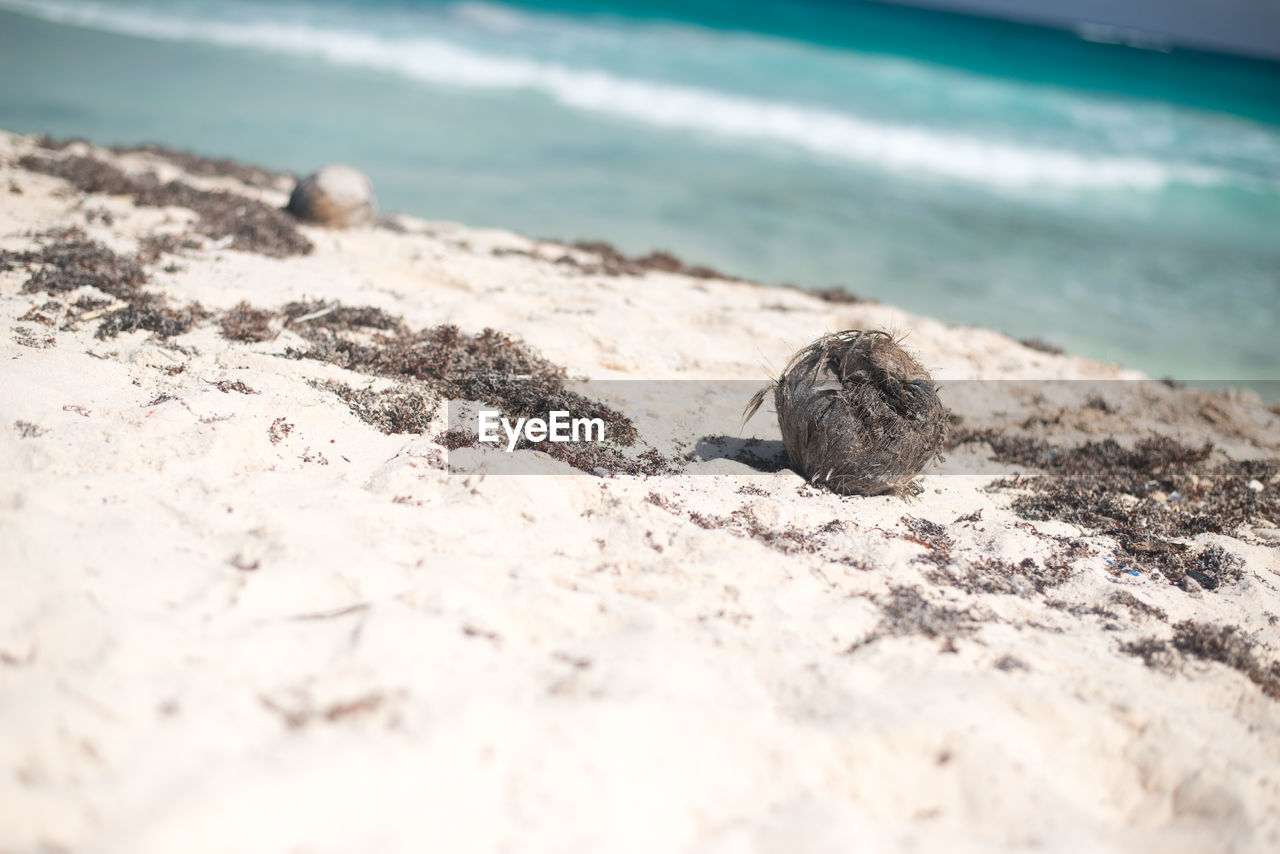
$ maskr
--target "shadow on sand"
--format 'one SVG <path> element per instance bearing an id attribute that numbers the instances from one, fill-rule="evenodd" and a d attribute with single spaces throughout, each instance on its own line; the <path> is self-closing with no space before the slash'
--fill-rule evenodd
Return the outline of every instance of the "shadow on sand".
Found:
<path id="1" fill-rule="evenodd" d="M 686 459 L 695 462 L 706 462 L 719 459 L 727 459 L 744 464 L 762 473 L 774 473 L 789 467 L 789 462 L 782 441 L 753 438 L 746 439 L 723 435 L 713 435 L 700 438 L 694 449 L 686 455 Z"/>

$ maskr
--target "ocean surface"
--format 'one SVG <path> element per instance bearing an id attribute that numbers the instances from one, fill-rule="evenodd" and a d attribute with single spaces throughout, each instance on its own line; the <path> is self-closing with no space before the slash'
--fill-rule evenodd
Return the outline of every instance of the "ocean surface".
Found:
<path id="1" fill-rule="evenodd" d="M 1177 50 L 1145 50 L 1080 34 L 882 5 L 828 0 L 640 2 L 284 2 L 0 0 L 0 128 L 118 144 L 153 141 L 297 172 L 342 160 L 370 174 L 383 209 L 564 239 L 604 238 L 631 253 L 666 248 L 690 261 L 771 283 L 836 286 L 955 323 L 990 327 L 1163 376 L 1236 382 L 1280 379 L 1280 64 Z"/>

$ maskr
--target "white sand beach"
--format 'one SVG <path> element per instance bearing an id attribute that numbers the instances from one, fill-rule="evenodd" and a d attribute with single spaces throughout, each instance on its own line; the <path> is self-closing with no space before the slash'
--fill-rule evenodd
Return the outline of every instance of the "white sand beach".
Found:
<path id="1" fill-rule="evenodd" d="M 89 192 L 19 161 L 93 157 L 122 171 L 284 206 L 292 183 L 283 177 L 248 183 L 155 153 L 121 153 L 0 133 L 0 441 L 0 851 L 450 851 L 455 852 L 1280 851 L 1280 516 L 1280 417 L 1247 392 L 1212 393 L 1148 383 L 1123 368 L 1033 349 L 993 331 L 953 327 L 882 304 L 832 302 L 794 290 L 658 270 L 616 274 L 594 253 L 502 232 L 394 216 L 346 231 L 300 226 L 313 252 L 276 258 L 212 235 L 189 207 L 137 205 L 127 193 Z M 275 313 L 260 340 L 232 340 L 222 319 L 240 303 L 271 313 L 290 303 L 373 307 L 416 330 L 450 323 L 469 336 L 492 327 L 565 369 L 570 379 L 763 383 L 798 349 L 829 330 L 892 327 L 932 373 L 960 431 L 990 430 L 1069 448 L 1114 437 L 1126 449 L 1155 430 L 1189 448 L 1213 447 L 1181 487 L 1113 497 L 1114 506 L 1154 519 L 1180 505 L 1199 527 L 1158 535 L 1064 519 L 1050 493 L 1041 519 L 1016 501 L 1037 486 L 989 486 L 1001 474 L 1036 467 L 986 461 L 995 447 L 966 433 L 914 498 L 840 496 L 741 460 L 736 425 L 726 425 L 725 455 L 701 454 L 676 403 L 635 416 L 641 439 L 675 462 L 664 474 L 592 475 L 537 451 L 453 450 L 475 470 L 449 473 L 444 409 L 420 432 L 384 433 L 332 389 L 385 389 L 397 380 L 303 354 L 315 343 Z M 69 240 L 96 243 L 139 264 L 148 279 L 135 291 L 202 307 L 176 335 L 111 316 L 128 301 L 92 285 L 40 284 L 44 249 Z M 776 447 L 777 421 L 763 410 L 739 434 Z M 485 456 L 526 466 L 526 477 L 490 473 Z M 1074 400 L 1072 379 L 1097 382 Z"/>

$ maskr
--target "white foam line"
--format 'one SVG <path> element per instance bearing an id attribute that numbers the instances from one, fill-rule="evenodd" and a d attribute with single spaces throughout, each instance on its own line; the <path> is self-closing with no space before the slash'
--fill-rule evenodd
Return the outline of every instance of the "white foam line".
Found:
<path id="1" fill-rule="evenodd" d="M 205 43 L 319 57 L 331 63 L 380 70 L 438 85 L 537 91 L 568 107 L 668 128 L 781 144 L 862 165 L 905 173 L 921 173 L 1005 188 L 1038 187 L 1155 190 L 1172 182 L 1218 184 L 1223 177 L 1212 170 L 1130 157 L 1092 157 L 1068 151 L 996 142 L 934 129 L 873 121 L 824 109 L 800 107 L 703 89 L 629 79 L 596 70 L 579 70 L 558 64 L 489 56 L 436 39 L 391 40 L 370 34 L 264 21 L 232 23 L 164 17 L 149 9 L 108 8 L 97 4 L 0 0 L 0 6 L 51 20 L 141 37 Z"/>

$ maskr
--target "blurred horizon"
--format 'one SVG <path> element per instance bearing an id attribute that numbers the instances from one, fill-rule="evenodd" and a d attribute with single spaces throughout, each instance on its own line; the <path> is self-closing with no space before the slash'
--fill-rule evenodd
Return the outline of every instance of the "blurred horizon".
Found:
<path id="1" fill-rule="evenodd" d="M 1280 3 L 1255 0 L 1109 0 L 869 0 L 876 2 L 955 12 L 1071 31 L 1085 40 L 1096 40 L 1152 50 L 1188 49 L 1236 55 L 1268 61 L 1280 61 Z"/>
<path id="2" fill-rule="evenodd" d="M 152 141 L 300 173 L 339 160 L 370 174 L 384 208 L 548 238 L 609 240 L 631 254 L 666 248 L 691 261 L 770 284 L 837 285 L 916 313 L 1048 341 L 1072 352 L 1179 379 L 1273 380 L 1280 376 L 1274 338 L 1280 315 L 1280 64 L 1134 40 L 1123 33 L 1083 33 L 884 3 L 808 0 L 731 3 L 726 0 L 532 0 L 506 3 L 346 0 L 277 3 L 135 0 L 0 0 L 0 75 L 23 82 L 0 90 L 0 128 L 124 145 Z"/>

